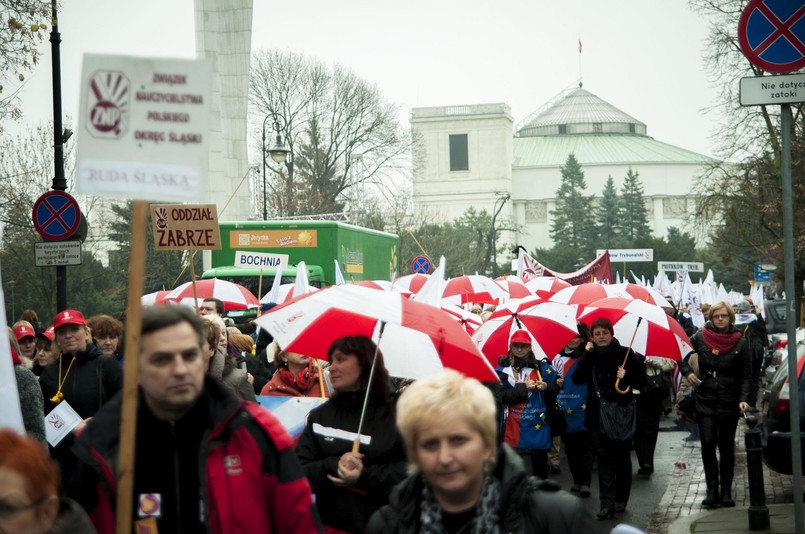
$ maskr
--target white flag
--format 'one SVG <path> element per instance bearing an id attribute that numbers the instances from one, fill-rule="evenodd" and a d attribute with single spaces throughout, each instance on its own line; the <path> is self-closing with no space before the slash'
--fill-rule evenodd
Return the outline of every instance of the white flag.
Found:
<path id="1" fill-rule="evenodd" d="M 20 406 L 19 396 L 11 353 L 11 348 L 7 328 L 3 326 L 0 330 L 0 405 L 4 407 L 0 412 L 0 428 L 12 428 L 23 435 L 25 431 Z M 2 277 L 0 274 L 0 325 L 8 324 L 5 312 L 5 298 L 2 289 Z M 0 243 L 2 243 L 4 225 L 0 223 Z"/>

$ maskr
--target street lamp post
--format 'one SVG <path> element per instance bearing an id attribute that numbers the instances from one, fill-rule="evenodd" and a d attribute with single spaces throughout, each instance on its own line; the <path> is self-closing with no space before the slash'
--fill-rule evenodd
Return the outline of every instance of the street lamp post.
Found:
<path id="1" fill-rule="evenodd" d="M 263 121 L 262 130 L 261 161 L 262 159 L 262 174 L 263 206 L 263 221 L 267 220 L 267 197 L 266 186 L 267 182 L 266 173 L 266 144 L 265 146 L 266 138 L 266 124 L 270 116 L 268 114 Z"/>
<path id="2" fill-rule="evenodd" d="M 497 217 L 507 201 L 510 199 L 510 194 L 507 193 L 497 198 L 493 207 L 493 214 L 491 224 L 491 231 L 490 229 L 493 261 L 492 271 L 493 273 L 493 277 L 497 277 L 498 264 L 497 263 L 497 249 L 496 244 L 497 238 L 496 234 L 497 230 L 495 226 Z"/>

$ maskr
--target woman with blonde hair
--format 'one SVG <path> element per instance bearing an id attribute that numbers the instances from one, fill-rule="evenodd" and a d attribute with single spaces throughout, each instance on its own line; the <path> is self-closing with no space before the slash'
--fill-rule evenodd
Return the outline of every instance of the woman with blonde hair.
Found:
<path id="1" fill-rule="evenodd" d="M 459 532 L 493 534 L 502 532 L 551 534 L 595 531 L 591 515 L 580 505 L 581 501 L 529 477 L 519 455 L 506 444 L 497 445 L 496 411 L 492 393 L 478 381 L 464 377 L 455 371 L 447 371 L 415 381 L 400 398 L 397 408 L 397 425 L 404 439 L 412 474 L 393 490 L 389 503 L 372 516 L 367 529 L 368 534 L 450 533 Z"/>
<path id="2" fill-rule="evenodd" d="M 707 488 L 706 496 L 702 503 L 706 508 L 720 504 L 726 507 L 735 507 L 735 502 L 731 493 L 735 464 L 734 443 L 739 415 L 749 408 L 751 380 L 751 349 L 749 343 L 735 327 L 735 314 L 731 306 L 721 301 L 711 305 L 708 314 L 708 321 L 703 328 L 691 337 L 691 342 L 698 359 L 698 376 L 687 360 L 680 362 L 680 370 L 692 386 L 696 387 L 696 420 L 700 431 L 701 451 Z M 715 454 L 718 448 L 720 461 Z"/>

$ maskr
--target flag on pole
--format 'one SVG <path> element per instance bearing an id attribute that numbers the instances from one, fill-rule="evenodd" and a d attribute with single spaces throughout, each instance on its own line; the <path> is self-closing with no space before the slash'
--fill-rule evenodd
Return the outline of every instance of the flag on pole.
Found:
<path id="1" fill-rule="evenodd" d="M 582 52 L 582 43 L 579 37 L 578 42 L 578 51 L 580 55 Z"/>
<path id="2" fill-rule="evenodd" d="M 335 269 L 335 285 L 344 285 L 346 282 L 337 259 L 334 259 Z"/>

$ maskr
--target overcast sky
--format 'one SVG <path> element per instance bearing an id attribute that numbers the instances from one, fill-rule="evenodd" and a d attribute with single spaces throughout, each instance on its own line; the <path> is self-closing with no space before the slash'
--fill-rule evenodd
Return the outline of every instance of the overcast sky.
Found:
<path id="1" fill-rule="evenodd" d="M 503 0 L 496 2 L 476 0 L 299 0 L 291 1 L 255 0 L 252 49 L 267 48 L 291 49 L 328 62 L 345 64 L 363 78 L 377 84 L 387 98 L 401 107 L 401 118 L 413 107 L 504 102 L 511 107 L 516 124 L 577 81 L 580 74 L 586 89 L 648 125 L 648 134 L 656 139 L 711 156 L 716 151 L 710 138 L 719 117 L 702 111 L 715 104 L 716 88 L 710 87 L 701 58 L 707 22 L 690 11 L 685 0 Z M 195 56 L 193 0 L 71 0 L 63 2 L 60 16 L 63 101 L 65 113 L 76 117 L 82 54 L 86 52 L 171 57 Z M 49 42 L 39 70 L 30 75 L 21 92 L 25 123 L 37 123 L 52 118 Z M 578 49 L 579 38 L 584 46 L 580 57 Z"/>

